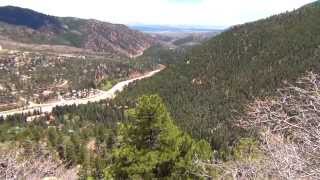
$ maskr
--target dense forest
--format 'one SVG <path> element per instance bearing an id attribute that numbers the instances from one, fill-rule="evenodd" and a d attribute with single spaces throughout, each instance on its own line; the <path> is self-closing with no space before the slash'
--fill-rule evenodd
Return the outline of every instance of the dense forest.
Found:
<path id="1" fill-rule="evenodd" d="M 0 125 L 0 143 L 13 142 L 11 146 L 17 146 L 24 150 L 24 156 L 31 156 L 32 153 L 43 153 L 48 149 L 55 158 L 61 160 L 68 169 L 79 164 L 83 167 L 79 175 L 83 177 L 91 176 L 96 177 L 103 177 L 103 169 L 107 166 L 106 162 L 109 158 L 110 148 L 114 143 L 114 135 L 115 131 L 113 130 L 116 126 L 116 121 L 123 119 L 123 110 L 109 102 L 101 104 L 91 104 L 83 106 L 74 106 L 56 107 L 51 116 L 49 114 L 35 118 L 32 122 L 28 121 L 27 115 L 17 115 L 7 117 L 5 121 L 2 118 Z M 37 111 L 33 113 L 37 116 Z"/>
<path id="2" fill-rule="evenodd" d="M 180 46 L 176 48 L 171 48 L 164 45 L 157 45 L 152 47 L 145 51 L 143 55 L 136 58 L 134 62 L 134 63 L 141 64 L 147 67 L 150 67 L 150 65 L 158 64 L 162 64 L 166 66 L 171 66 L 169 65 L 177 64 L 181 59 L 185 58 L 186 55 L 188 51 L 192 47 L 186 47 Z"/>
<path id="3" fill-rule="evenodd" d="M 135 108 L 128 109 L 128 106 L 121 106 L 114 104 L 110 101 L 102 102 L 88 105 L 56 107 L 51 115 L 48 114 L 34 119 L 30 122 L 27 114 L 21 115 L 10 116 L 5 120 L 0 118 L 0 147 L 3 148 L 4 143 L 15 142 L 7 146 L 13 148 L 17 146 L 24 150 L 23 156 L 31 156 L 35 153 L 42 154 L 49 150 L 54 157 L 62 161 L 68 169 L 80 164 L 79 175 L 83 179 L 91 177 L 98 179 L 104 178 L 107 179 L 133 179 L 146 177 L 151 178 L 173 178 L 181 177 L 203 179 L 201 174 L 209 172 L 197 164 L 194 160 L 208 162 L 211 160 L 212 152 L 209 144 L 205 140 L 197 141 L 193 139 L 186 133 L 180 130 L 174 123 L 160 97 L 154 95 L 152 96 L 144 96 L 138 99 Z M 35 116 L 40 112 L 34 112 Z"/>
<path id="4" fill-rule="evenodd" d="M 164 100 L 170 112 L 180 127 L 195 137 L 208 139 L 213 148 L 218 150 L 227 149 L 240 137 L 251 135 L 233 126 L 233 119 L 242 115 L 245 106 L 255 98 L 262 98 L 275 93 L 277 88 L 286 83 L 290 83 L 307 71 L 319 72 L 320 66 L 319 60 L 320 54 L 320 2 L 315 2 L 292 12 L 276 15 L 263 20 L 233 27 L 199 46 L 189 51 L 185 57 L 156 76 L 144 81 L 134 83 L 117 97 L 117 101 L 127 102 L 143 94 L 159 94 Z"/>
<path id="5" fill-rule="evenodd" d="M 34 11 L 31 11 L 27 9 L 22 9 L 21 7 L 20 11 L 15 11 L 15 7 L 9 6 L 5 7 L 1 7 L 0 10 L 0 20 L 9 24 L 16 24 L 21 26 L 25 26 L 29 27 L 33 29 L 38 29 L 44 26 L 55 26 L 57 29 L 62 28 L 62 24 L 58 21 L 58 19 L 52 16 L 47 15 L 38 13 Z"/>
<path id="6" fill-rule="evenodd" d="M 273 164 L 285 164 L 282 158 L 291 147 L 301 149 L 303 142 L 320 141 L 305 130 L 299 130 L 306 136 L 301 138 L 294 123 L 304 118 L 305 113 L 311 113 L 307 127 L 319 127 L 318 118 L 319 92 L 318 87 L 320 78 L 312 73 L 306 89 L 310 92 L 303 91 L 303 87 L 292 87 L 292 85 L 309 71 L 319 73 L 320 63 L 320 2 L 318 1 L 291 12 L 280 14 L 256 22 L 235 26 L 206 42 L 187 51 L 183 49 L 176 50 L 153 48 L 135 60 L 143 62 L 151 62 L 150 66 L 159 63 L 166 65 L 166 69 L 151 78 L 131 84 L 113 100 L 107 100 L 87 105 L 56 107 L 51 114 L 42 115 L 38 112 L 33 112 L 38 117 L 31 119 L 25 114 L 0 118 L 0 145 L 15 142 L 13 146 L 21 147 L 28 153 L 32 150 L 40 150 L 39 146 L 43 145 L 69 168 L 80 165 L 79 175 L 81 179 L 181 179 L 213 179 L 218 177 L 233 178 L 259 179 L 257 172 L 262 172 L 260 179 L 270 179 L 274 172 Z M 268 151 L 277 153 L 278 162 L 265 160 L 269 158 L 268 153 L 261 153 L 259 138 L 264 127 L 272 128 L 284 138 L 283 148 L 269 139 L 275 148 Z M 239 120 L 255 125 L 257 119 L 262 121 L 271 119 L 268 124 L 257 129 L 243 126 Z M 318 171 L 318 160 L 305 159 Z M 307 151 L 307 158 L 315 153 L 312 142 Z M 307 111 L 299 111 L 295 103 L 300 102 Z M 277 178 L 299 177 L 282 175 L 278 170 Z M 276 90 L 287 85 L 285 93 Z M 276 99 L 277 103 L 267 98 L 279 95 Z M 248 106 L 252 102 L 255 106 L 248 112 Z M 280 112 L 276 111 L 278 103 L 282 105 Z M 284 94 L 292 102 L 283 101 Z M 272 110 L 281 115 L 274 118 Z M 276 139 L 278 134 L 272 132 L 272 137 Z M 289 144 L 291 136 L 296 141 Z M 281 120 L 287 116 L 291 119 Z M 294 164 L 295 158 L 289 164 Z M 303 98 L 308 97 L 308 102 Z M 295 171 L 300 173 L 300 168 Z"/>

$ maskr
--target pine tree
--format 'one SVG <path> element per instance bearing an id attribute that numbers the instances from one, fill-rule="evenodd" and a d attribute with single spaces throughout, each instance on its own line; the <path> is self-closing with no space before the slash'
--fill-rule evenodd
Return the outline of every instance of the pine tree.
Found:
<path id="1" fill-rule="evenodd" d="M 106 178 L 127 179 L 132 179 L 141 178 L 148 179 L 152 178 L 181 177 L 189 178 L 196 177 L 202 169 L 197 166 L 194 160 L 206 160 L 210 159 L 211 151 L 209 144 L 204 141 L 196 142 L 188 135 L 184 133 L 175 126 L 165 106 L 159 96 L 153 95 L 149 96 L 143 96 L 138 101 L 138 106 L 134 109 L 130 110 L 129 115 L 130 123 L 126 124 L 119 124 L 118 131 L 118 139 L 119 147 L 114 149 L 112 153 L 113 163 L 105 169 Z"/>

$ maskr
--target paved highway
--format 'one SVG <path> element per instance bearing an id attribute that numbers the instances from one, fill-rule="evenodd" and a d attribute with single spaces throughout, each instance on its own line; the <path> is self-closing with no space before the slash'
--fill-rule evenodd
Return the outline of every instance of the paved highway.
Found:
<path id="1" fill-rule="evenodd" d="M 117 92 L 121 92 L 124 88 L 126 86 L 132 82 L 138 80 L 139 80 L 150 77 L 164 69 L 163 65 L 162 67 L 156 70 L 149 72 L 148 73 L 138 77 L 120 82 L 118 83 L 109 90 L 108 91 L 104 91 L 98 90 L 98 92 L 100 92 L 93 96 L 86 98 L 78 99 L 74 99 L 68 100 L 62 99 L 58 101 L 44 104 L 37 104 L 33 103 L 31 104 L 27 107 L 15 109 L 7 111 L 0 112 L 0 116 L 3 116 L 4 118 L 9 115 L 19 114 L 24 113 L 32 112 L 35 110 L 40 110 L 43 112 L 50 112 L 52 111 L 54 107 L 59 106 L 77 104 L 75 105 L 83 104 L 87 104 L 90 102 L 98 102 L 98 101 L 110 98 L 110 99 L 115 97 L 116 93 Z"/>

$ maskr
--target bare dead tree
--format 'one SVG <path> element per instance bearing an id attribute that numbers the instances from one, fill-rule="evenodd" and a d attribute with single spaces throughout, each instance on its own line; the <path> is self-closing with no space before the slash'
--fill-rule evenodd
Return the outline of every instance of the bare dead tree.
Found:
<path id="1" fill-rule="evenodd" d="M 246 179 L 246 180 L 250 179 L 254 180 L 255 179 L 259 179 L 260 175 L 259 171 L 261 171 L 261 168 L 256 165 L 255 163 L 249 162 L 243 162 L 237 161 L 239 162 L 225 163 L 214 163 L 216 164 L 210 163 L 202 163 L 204 162 L 199 163 L 199 166 L 202 166 L 208 169 L 215 169 L 219 171 L 220 171 L 220 173 L 219 177 L 211 177 L 211 179 L 217 179 L 224 180 L 235 179 L 233 180 Z"/>
<path id="2" fill-rule="evenodd" d="M 78 178 L 76 169 L 66 169 L 62 163 L 56 160 L 49 154 L 44 154 L 34 153 L 26 155 L 23 149 L 11 149 L 9 150 L 0 152 L 0 179 L 9 180 L 18 180 L 22 179 L 35 180 L 40 180 L 47 177 L 54 177 L 58 179 L 67 180 L 72 180 Z"/>
<path id="3" fill-rule="evenodd" d="M 268 157 L 270 157 L 269 163 L 270 165 L 266 171 L 282 179 L 320 179 L 320 88 L 320 76 L 309 71 L 306 76 L 298 80 L 295 85 L 288 85 L 284 88 L 279 90 L 279 95 L 275 97 L 264 100 L 257 100 L 248 106 L 247 115 L 239 121 L 241 126 L 247 128 L 256 128 L 260 131 L 262 143 L 262 147 Z"/>

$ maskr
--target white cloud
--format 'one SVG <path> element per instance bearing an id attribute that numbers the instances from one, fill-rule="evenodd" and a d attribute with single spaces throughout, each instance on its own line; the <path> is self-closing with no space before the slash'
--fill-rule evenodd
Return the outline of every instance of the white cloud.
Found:
<path id="1" fill-rule="evenodd" d="M 85 18 L 92 18 L 117 23 L 125 23 L 164 24 L 195 25 L 204 25 L 227 26 L 255 20 L 296 8 L 315 0 L 228 0 L 203 0 L 198 2 L 188 3 L 179 3 L 168 0 L 82 0 L 0 0 L 0 6 L 7 5 L 14 5 L 29 8 L 52 15 L 63 16 L 71 16 Z"/>

